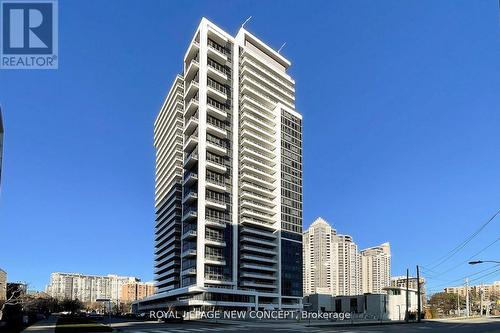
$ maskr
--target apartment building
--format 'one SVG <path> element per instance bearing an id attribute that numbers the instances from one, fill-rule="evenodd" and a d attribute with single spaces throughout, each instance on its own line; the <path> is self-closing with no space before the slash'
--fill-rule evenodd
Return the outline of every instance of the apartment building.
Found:
<path id="1" fill-rule="evenodd" d="M 121 289 L 121 293 L 120 302 L 132 302 L 143 299 L 149 296 L 152 296 L 155 292 L 155 282 L 129 282 L 131 283 L 126 283 L 122 285 Z"/>
<path id="2" fill-rule="evenodd" d="M 333 259 L 336 264 L 337 271 L 335 285 L 336 283 L 336 295 L 358 295 L 362 293 L 361 278 L 361 257 L 358 251 L 358 247 L 350 235 L 335 235 L 332 240 L 333 244 L 332 248 L 333 252 Z"/>
<path id="3" fill-rule="evenodd" d="M 482 293 L 484 299 L 489 299 L 493 297 L 497 298 L 500 297 L 500 281 L 496 281 L 490 284 L 472 285 L 468 285 L 469 294 L 481 295 Z M 444 292 L 458 294 L 462 298 L 466 297 L 466 292 L 467 288 L 464 286 L 459 286 L 455 287 L 450 287 L 444 288 Z"/>
<path id="4" fill-rule="evenodd" d="M 302 295 L 302 116 L 295 109 L 295 82 L 287 72 L 291 62 L 242 27 L 234 37 L 203 17 L 190 43 L 183 59 L 183 73 L 177 76 L 167 96 L 154 125 L 154 143 L 156 151 L 156 166 L 155 279 L 158 293 L 138 303 L 137 307 L 141 310 L 170 306 L 196 308 L 219 306 L 246 308 L 300 308 Z"/>
<path id="5" fill-rule="evenodd" d="M 346 295 L 357 295 L 362 292 L 361 281 L 361 258 L 358 249 L 351 236 L 347 235 L 339 235 L 336 230 L 329 225 L 324 219 L 318 217 L 304 233 L 303 238 L 304 249 L 303 247 L 303 289 L 305 295 L 315 294 Z"/>
<path id="6" fill-rule="evenodd" d="M 7 292 L 7 274 L 4 270 L 0 269 L 0 301 L 2 301 L 6 300 Z"/>
<path id="7" fill-rule="evenodd" d="M 362 293 L 385 293 L 384 288 L 390 286 L 391 278 L 391 257 L 390 244 L 387 242 L 377 246 L 365 249 L 360 252 L 361 256 L 362 288 Z"/>
<path id="8" fill-rule="evenodd" d="M 405 276 L 395 276 L 390 278 L 390 287 L 395 287 L 406 288 L 407 284 L 407 277 Z M 421 305 L 426 304 L 426 295 L 425 280 L 424 276 L 419 278 L 420 284 Z M 409 276 L 408 279 L 408 288 L 411 289 L 418 290 L 418 281 L 416 277 Z"/>
<path id="9" fill-rule="evenodd" d="M 304 295 L 316 294 L 323 294 L 336 295 L 337 291 L 336 280 L 336 264 L 333 259 L 333 239 L 336 234 L 336 230 L 331 227 L 323 218 L 317 218 L 304 233 L 303 240 L 303 285 Z"/>
<path id="10" fill-rule="evenodd" d="M 46 288 L 46 292 L 51 296 L 60 300 L 67 299 L 77 299 L 83 302 L 94 302 L 98 299 L 110 299 L 115 303 L 119 301 L 122 290 L 122 286 L 127 283 L 132 283 L 140 280 L 135 277 L 130 277 L 114 275 L 101 276 L 97 275 L 88 275 L 77 273 L 63 273 L 57 272 L 51 274 L 50 281 Z"/>

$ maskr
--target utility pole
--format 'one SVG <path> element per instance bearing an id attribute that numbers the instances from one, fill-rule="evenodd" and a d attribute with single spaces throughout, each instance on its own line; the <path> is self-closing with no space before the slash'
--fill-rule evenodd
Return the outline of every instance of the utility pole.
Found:
<path id="1" fill-rule="evenodd" d="M 461 316 L 460 315 L 460 294 L 461 293 L 457 292 L 457 317 Z"/>
<path id="2" fill-rule="evenodd" d="M 417 321 L 420 322 L 421 322 L 421 295 L 420 278 L 419 267 L 417 264 L 416 268 L 417 286 Z"/>
<path id="3" fill-rule="evenodd" d="M 409 320 L 409 269 L 407 269 L 406 286 L 406 304 L 405 321 L 408 322 Z"/>
<path id="4" fill-rule="evenodd" d="M 468 282 L 468 278 L 465 279 L 465 283 L 466 303 L 465 316 L 468 317 L 469 317 L 469 291 Z"/>
<path id="5" fill-rule="evenodd" d="M 480 292 L 480 315 L 482 318 L 483 314 L 483 283 L 481 283 Z"/>

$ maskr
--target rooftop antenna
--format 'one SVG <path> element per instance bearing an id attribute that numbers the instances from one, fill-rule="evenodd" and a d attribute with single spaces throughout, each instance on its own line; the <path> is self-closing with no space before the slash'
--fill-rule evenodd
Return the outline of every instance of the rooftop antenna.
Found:
<path id="1" fill-rule="evenodd" d="M 284 42 L 280 48 L 279 48 L 277 52 L 280 53 L 280 52 L 286 44 L 286 42 Z"/>
<path id="2" fill-rule="evenodd" d="M 249 22 L 251 20 L 252 16 L 249 16 L 243 23 L 241 26 L 242 29 L 248 21 Z"/>

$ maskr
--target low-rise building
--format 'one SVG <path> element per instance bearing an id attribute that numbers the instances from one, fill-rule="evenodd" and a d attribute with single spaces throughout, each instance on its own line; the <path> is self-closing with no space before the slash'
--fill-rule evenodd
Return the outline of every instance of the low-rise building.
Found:
<path id="1" fill-rule="evenodd" d="M 397 287 L 406 288 L 407 281 L 407 277 L 405 276 L 393 276 L 395 277 L 391 277 L 390 287 Z M 421 299 L 422 305 L 426 304 L 425 277 L 421 277 L 419 278 L 420 282 L 420 289 Z M 408 284 L 410 289 L 418 289 L 417 277 L 411 277 L 411 275 L 408 279 Z"/>
<path id="2" fill-rule="evenodd" d="M 356 319 L 377 320 L 404 320 L 406 308 L 406 288 L 394 287 L 386 287 L 383 294 L 370 294 L 368 293 L 360 295 L 344 296 L 335 296 L 324 294 L 311 294 L 303 298 L 304 309 L 307 311 L 325 313 L 323 312 L 351 313 L 351 317 Z M 408 308 L 409 314 L 415 316 L 418 310 L 417 297 L 417 290 L 413 289 L 409 289 L 408 294 Z"/>

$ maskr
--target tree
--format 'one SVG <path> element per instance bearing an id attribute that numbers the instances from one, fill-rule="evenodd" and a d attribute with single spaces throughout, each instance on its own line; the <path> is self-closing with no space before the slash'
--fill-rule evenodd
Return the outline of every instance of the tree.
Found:
<path id="1" fill-rule="evenodd" d="M 62 311 L 67 311 L 71 313 L 75 313 L 82 309 L 83 308 L 83 304 L 77 299 L 74 300 L 70 299 L 65 299 L 60 304 Z"/>
<path id="2" fill-rule="evenodd" d="M 11 293 L 8 299 L 4 301 L 0 308 L 0 320 L 4 320 L 4 313 L 6 310 L 6 308 L 10 306 L 15 307 L 15 306 L 22 307 L 24 300 L 23 294 L 23 290 L 20 288 L 15 288 Z"/>
<path id="3" fill-rule="evenodd" d="M 457 310 L 457 294 L 441 292 L 435 294 L 430 298 L 429 303 L 433 317 L 443 314 L 447 315 L 450 314 L 451 310 Z"/>

